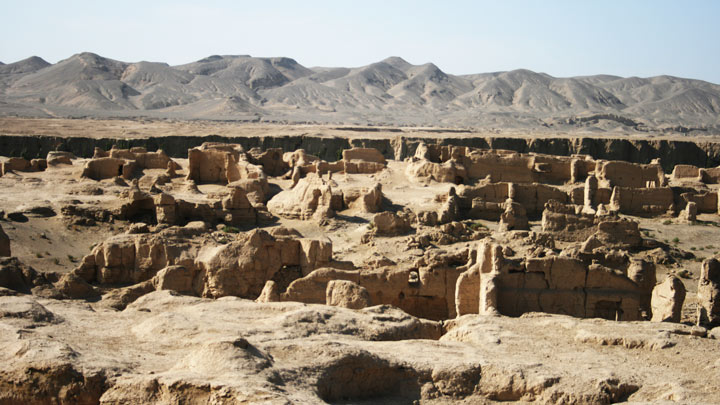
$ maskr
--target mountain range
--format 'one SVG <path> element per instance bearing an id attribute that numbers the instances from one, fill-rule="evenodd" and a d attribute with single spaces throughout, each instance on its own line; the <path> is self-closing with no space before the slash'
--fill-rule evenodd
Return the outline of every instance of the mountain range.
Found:
<path id="1" fill-rule="evenodd" d="M 720 133 L 720 85 L 698 80 L 666 76 L 644 78 L 601 75 L 560 78 L 523 69 L 510 71 L 464 75 L 447 74 L 433 64 L 413 65 L 398 57 L 391 57 L 366 66 L 351 68 L 306 67 L 287 57 L 258 58 L 246 55 L 212 56 L 188 64 L 176 66 L 154 62 L 127 63 L 88 53 L 79 53 L 52 65 L 38 56 L 0 66 L 0 115 L 35 117 L 134 117 L 343 124 L 348 125 L 396 125 L 489 128 L 548 128 L 565 129 L 582 128 L 598 131 L 664 131 Z"/>

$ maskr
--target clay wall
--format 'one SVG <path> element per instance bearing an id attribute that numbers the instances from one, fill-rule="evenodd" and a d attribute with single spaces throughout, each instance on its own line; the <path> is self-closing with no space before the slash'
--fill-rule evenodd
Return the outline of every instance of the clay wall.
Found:
<path id="1" fill-rule="evenodd" d="M 508 196 L 508 183 L 491 183 L 479 186 L 469 186 L 461 187 L 458 192 L 460 209 L 464 214 L 470 218 L 493 220 L 499 220 L 500 216 L 504 211 L 504 203 Z"/>
<path id="2" fill-rule="evenodd" d="M 645 216 L 655 216 L 665 214 L 674 204 L 674 194 L 672 189 L 668 187 L 648 188 L 640 188 L 614 187 L 610 204 L 621 213 L 630 215 Z"/>
<path id="3" fill-rule="evenodd" d="M 82 177 L 87 177 L 95 180 L 99 180 L 113 178 L 119 176 L 126 178 L 130 178 L 132 173 L 134 170 L 134 162 L 116 158 L 107 157 L 103 158 L 98 158 L 87 161 L 82 173 Z"/>
<path id="4" fill-rule="evenodd" d="M 342 160 L 346 161 L 357 160 L 368 162 L 372 162 L 376 163 L 385 164 L 386 161 L 383 155 L 377 149 L 371 148 L 354 148 L 350 149 L 346 149 L 342 151 Z"/>
<path id="5" fill-rule="evenodd" d="M 370 296 L 370 305 L 392 305 L 399 308 L 412 315 L 435 320 L 447 319 L 455 316 L 454 301 L 454 289 L 457 278 L 462 271 L 457 268 L 449 268 L 441 270 L 427 270 L 419 269 L 418 274 L 418 281 L 414 283 L 409 281 L 409 271 L 390 268 L 383 268 L 375 270 L 343 270 L 331 268 L 322 268 L 314 271 L 307 276 L 292 282 L 286 291 L 281 296 L 283 301 L 295 301 L 309 303 L 325 304 L 327 283 L 333 280 L 346 280 L 351 281 L 367 289 Z"/>
<path id="6" fill-rule="evenodd" d="M 513 184 L 516 194 L 514 200 L 524 206 L 529 217 L 541 217 L 545 204 L 552 199 L 563 203 L 567 203 L 569 198 L 566 192 L 555 187 L 543 184 Z"/>
<path id="7" fill-rule="evenodd" d="M 504 209 L 503 205 L 509 195 L 509 189 L 510 183 L 491 183 L 479 186 L 470 186 L 462 187 L 458 192 L 460 207 L 464 214 L 471 218 L 476 218 L 492 220 L 497 220 Z M 540 217 L 546 203 L 550 200 L 554 200 L 564 203 L 570 201 L 567 193 L 555 187 L 542 184 L 513 184 L 512 186 L 515 190 L 515 202 L 522 204 L 529 217 Z"/>
<path id="8" fill-rule="evenodd" d="M 188 150 L 189 169 L 188 178 L 200 183 L 228 183 L 227 170 L 228 159 L 231 163 L 235 161 L 229 152 L 218 150 L 202 150 L 195 148 Z"/>
<path id="9" fill-rule="evenodd" d="M 561 314 L 584 318 L 591 317 L 628 321 L 641 320 L 643 311 L 649 311 L 649 301 L 654 285 L 654 265 L 635 266 L 641 269 L 632 269 L 634 279 L 627 275 L 631 270 L 610 269 L 597 264 L 588 266 L 582 261 L 571 257 L 553 256 L 538 258 L 527 258 L 521 261 L 504 259 L 501 245 L 482 242 L 477 251 L 477 262 L 458 277 L 455 295 L 458 315 L 469 313 L 490 313 L 495 312 L 508 316 L 519 316 L 528 312 L 541 312 Z"/>
<path id="10" fill-rule="evenodd" d="M 482 179 L 490 176 L 491 182 L 505 182 L 532 183 L 537 178 L 533 171 L 533 159 L 531 156 L 519 154 L 511 154 L 505 155 L 493 153 L 474 153 L 467 157 L 462 162 L 466 169 L 468 177 L 472 179 Z"/>
<path id="11" fill-rule="evenodd" d="M 600 181 L 606 181 L 611 188 L 615 186 L 633 188 L 645 188 L 651 183 L 656 187 L 662 187 L 665 183 L 664 173 L 660 164 L 637 164 L 621 161 L 611 161 L 598 164 L 598 170 L 596 170 L 596 175 Z"/>
<path id="12" fill-rule="evenodd" d="M 718 196 L 717 192 L 689 192 L 681 194 L 677 206 L 678 210 L 684 209 L 688 201 L 696 202 L 695 203 L 697 207 L 698 213 L 718 213 Z"/>
<path id="13" fill-rule="evenodd" d="M 519 316 L 528 312 L 542 312 L 568 315 L 581 318 L 601 318 L 613 320 L 633 321 L 641 319 L 640 306 L 641 299 L 639 287 L 624 275 L 601 268 L 586 268 L 585 264 L 575 259 L 558 257 L 529 259 L 522 271 L 511 271 L 495 278 L 497 287 L 497 311 L 506 316 Z"/>
<path id="14" fill-rule="evenodd" d="M 0 162 L 0 176 L 14 171 L 31 172 L 44 171 L 47 167 L 47 159 L 35 159 L 29 160 L 19 157 L 12 157 L 4 161 Z"/>
<path id="15" fill-rule="evenodd" d="M 594 214 L 583 213 L 583 205 L 567 204 L 563 204 L 551 199 L 545 206 L 542 217 L 542 232 L 552 232 L 554 240 L 575 241 L 585 241 L 596 229 L 596 219 Z"/>
<path id="16" fill-rule="evenodd" d="M 541 183 L 554 184 L 562 184 L 571 181 L 572 176 L 571 169 L 573 159 L 564 157 L 558 157 L 546 155 L 534 155 L 534 161 L 533 170 L 536 174 L 536 181 Z M 582 167 L 579 173 L 575 173 L 580 177 L 575 181 L 579 181 L 587 176 L 587 170 Z"/>
<path id="17" fill-rule="evenodd" d="M 697 166 L 680 164 L 682 165 L 677 165 L 673 168 L 672 177 L 673 179 L 677 179 L 700 178 L 700 170 Z"/>
<path id="18" fill-rule="evenodd" d="M 703 182 L 707 184 L 720 184 L 720 167 L 714 167 L 716 168 L 702 169 L 701 172 L 701 177 Z"/>

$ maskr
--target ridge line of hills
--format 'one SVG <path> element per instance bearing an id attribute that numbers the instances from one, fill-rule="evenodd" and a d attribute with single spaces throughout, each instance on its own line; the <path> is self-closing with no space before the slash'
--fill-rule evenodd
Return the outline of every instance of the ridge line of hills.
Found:
<path id="1" fill-rule="evenodd" d="M 464 75 L 447 74 L 433 64 L 413 65 L 398 57 L 390 57 L 370 65 L 353 68 L 304 67 L 293 59 L 284 57 L 262 58 L 240 55 L 211 56 L 191 63 L 175 66 L 154 62 L 129 63 L 106 58 L 92 53 L 79 53 L 53 65 L 36 56 L 13 63 L 0 64 L 0 116 L 47 117 L 135 117 L 220 120 L 331 123 L 335 124 L 496 128 L 521 128 L 562 131 L 580 129 L 601 132 L 653 131 L 720 134 L 720 85 L 698 80 L 667 76 L 643 78 L 600 75 L 558 78 L 524 69 L 510 71 Z"/>

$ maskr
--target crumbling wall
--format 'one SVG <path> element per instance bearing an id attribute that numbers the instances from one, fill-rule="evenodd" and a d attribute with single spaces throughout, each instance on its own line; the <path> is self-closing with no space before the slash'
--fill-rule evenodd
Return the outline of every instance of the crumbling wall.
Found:
<path id="1" fill-rule="evenodd" d="M 188 168 L 187 179 L 200 184 L 205 183 L 220 183 L 242 188 L 246 191 L 254 202 L 264 203 L 270 189 L 266 174 L 263 170 L 263 166 L 251 163 L 253 156 L 245 153 L 239 145 L 216 143 L 204 143 L 201 147 L 188 149 Z M 272 161 L 272 155 L 267 161 Z"/>
<path id="2" fill-rule="evenodd" d="M 580 260 L 571 257 L 555 256 L 517 260 L 504 259 L 501 246 L 483 241 L 477 250 L 477 263 L 460 276 L 456 291 L 456 305 L 459 315 L 472 312 L 476 308 L 479 313 L 498 313 L 509 316 L 519 316 L 527 312 L 541 312 L 565 314 L 577 317 L 597 317 L 616 320 L 641 320 L 644 311 L 649 311 L 649 301 L 653 285 L 633 280 L 626 272 L 596 264 L 588 266 Z M 472 296 L 477 290 L 477 307 Z M 655 271 L 653 267 L 642 271 Z"/>
<path id="3" fill-rule="evenodd" d="M 454 160 L 450 160 L 442 163 L 437 163 L 427 160 L 416 160 L 407 165 L 406 173 L 409 178 L 419 181 L 429 181 L 444 182 L 456 184 L 461 184 L 465 183 L 468 177 L 465 167 L 460 163 Z"/>
<path id="4" fill-rule="evenodd" d="M 200 232 L 204 232 L 204 228 L 200 230 L 193 228 L 172 228 L 157 234 L 124 234 L 113 236 L 94 248 L 90 254 L 84 257 L 79 267 L 72 272 L 89 283 L 108 284 L 112 285 L 125 284 L 134 284 L 149 280 L 161 269 L 169 265 L 181 265 L 194 269 L 194 258 L 201 246 L 186 237 Z"/>
<path id="5" fill-rule="evenodd" d="M 72 160 L 76 158 L 73 154 L 69 152 L 59 151 L 51 151 L 47 153 L 46 162 L 49 167 L 61 165 L 61 164 L 66 165 L 72 165 Z"/>
<path id="6" fill-rule="evenodd" d="M 671 176 L 674 180 L 687 180 L 691 179 L 696 180 L 701 180 L 700 168 L 696 166 L 690 165 L 681 164 L 674 167 Z"/>
<path id="7" fill-rule="evenodd" d="M 513 184 L 515 191 L 513 199 L 525 207 L 528 216 L 537 218 L 542 214 L 545 205 L 548 201 L 553 200 L 565 203 L 569 200 L 567 193 L 560 189 L 549 185 L 535 183 L 533 184 Z"/>
<path id="8" fill-rule="evenodd" d="M 504 210 L 504 203 L 509 194 L 509 184 L 505 183 L 489 183 L 480 185 L 460 187 L 458 193 L 459 206 L 463 214 L 470 218 L 493 220 L 499 220 L 500 216 Z"/>
<path id="9" fill-rule="evenodd" d="M 324 304 L 326 300 L 326 291 L 328 283 L 333 280 L 345 280 L 353 282 L 367 290 L 370 305 L 393 305 L 415 316 L 436 320 L 446 319 L 455 316 L 454 294 L 457 277 L 465 270 L 466 257 L 462 255 L 455 257 L 444 257 L 421 261 L 415 269 L 399 268 L 391 266 L 373 269 L 345 270 L 330 268 L 319 268 L 306 276 L 292 282 L 280 296 L 281 301 L 294 301 Z"/>
<path id="10" fill-rule="evenodd" d="M 208 143 L 204 143 L 201 147 L 188 149 L 188 160 L 189 164 L 187 178 L 195 181 L 198 183 L 227 183 L 236 180 L 232 178 L 234 171 L 232 166 L 236 166 L 239 160 L 240 153 L 241 149 L 232 145 Z"/>
<path id="11" fill-rule="evenodd" d="M 542 217 L 542 232 L 552 232 L 554 239 L 568 241 L 582 241 L 595 232 L 598 221 L 594 213 L 584 212 L 584 205 L 564 204 L 555 200 L 550 200 L 545 205 Z"/>
<path id="12" fill-rule="evenodd" d="M 594 162 L 576 157 L 562 157 L 545 155 L 527 154 L 495 149 L 489 150 L 443 145 L 431 145 L 420 143 L 417 148 L 408 171 L 408 175 L 413 178 L 423 180 L 431 180 L 460 184 L 470 180 L 487 179 L 491 182 L 536 183 L 562 184 L 568 182 L 582 181 L 594 167 Z"/>
<path id="13" fill-rule="evenodd" d="M 646 188 L 661 187 L 666 184 L 664 171 L 659 163 L 643 164 L 637 164 L 621 161 L 603 161 L 598 163 L 596 171 L 596 175 L 601 182 L 607 187 Z"/>
<path id="14" fill-rule="evenodd" d="M 539 218 L 542 214 L 545 204 L 552 199 L 565 204 L 570 199 L 566 192 L 558 188 L 548 185 L 536 183 L 528 184 L 500 183 L 488 183 L 480 185 L 460 187 L 458 193 L 459 205 L 463 215 L 469 218 L 493 220 L 499 220 L 500 216 L 505 210 L 505 201 L 512 196 L 514 202 L 521 204 L 525 208 L 528 218 Z"/>
<path id="15" fill-rule="evenodd" d="M 570 158 L 545 155 L 533 155 L 533 165 L 532 169 L 536 176 L 536 182 L 551 184 L 562 184 L 568 182 L 578 182 L 587 175 L 587 168 L 580 165 L 580 169 L 573 172 L 572 166 L 574 159 Z"/>
<path id="16" fill-rule="evenodd" d="M 44 171 L 47 167 L 47 159 L 35 159 L 29 160 L 19 157 L 11 157 L 6 160 L 0 162 L 0 176 L 16 171 L 25 172 L 33 172 Z"/>
<path id="17" fill-rule="evenodd" d="M 697 212 L 702 213 L 718 213 L 718 197 L 717 192 L 713 191 L 703 192 L 697 192 L 693 190 L 688 192 L 681 193 L 676 200 L 677 209 L 680 210 L 685 209 L 688 202 L 693 202 L 696 204 Z"/>
<path id="18" fill-rule="evenodd" d="M 342 155 L 342 159 L 344 166 L 344 172 L 350 174 L 362 173 L 363 174 L 369 174 L 378 172 L 382 170 L 386 167 L 386 161 L 383 155 L 377 149 L 371 148 L 353 148 L 349 149 L 343 150 Z"/>
<path id="19" fill-rule="evenodd" d="M 284 151 L 280 148 L 270 148 L 263 150 L 259 148 L 253 148 L 248 153 L 248 157 L 253 164 L 262 166 L 263 170 L 267 176 L 281 176 L 287 173 L 290 167 L 283 159 Z"/>
<path id="20" fill-rule="evenodd" d="M 370 187 L 354 187 L 343 189 L 332 186 L 333 182 L 328 181 L 313 173 L 299 180 L 291 189 L 282 191 L 273 197 L 267 204 L 269 211 L 275 215 L 291 219 L 308 220 L 314 218 L 319 220 L 333 217 L 338 210 L 353 209 L 363 212 L 378 212 L 383 198 L 381 183 L 377 183 Z"/>
<path id="21" fill-rule="evenodd" d="M 131 285 L 142 294 L 154 289 L 147 284 L 164 269 L 175 266 L 185 269 L 183 277 L 187 279 L 186 292 L 197 296 L 217 298 L 230 295 L 253 299 L 257 298 L 266 282 L 270 280 L 282 280 L 288 272 L 293 279 L 311 273 L 314 269 L 332 264 L 332 246 L 330 242 L 299 238 L 292 234 L 284 235 L 279 232 L 272 234 L 258 229 L 239 235 L 237 239 L 225 245 L 209 244 L 204 238 L 192 239 L 205 233 L 207 229 L 200 223 L 192 223 L 185 227 L 172 227 L 155 234 L 126 234 L 113 237 L 95 247 L 91 253 L 84 257 L 79 267 L 71 273 L 88 283 L 107 285 Z M 154 281 L 172 283 L 171 274 Z"/>
<path id="22" fill-rule="evenodd" d="M 82 173 L 82 177 L 86 177 L 95 180 L 100 180 L 112 178 L 120 176 L 126 179 L 130 179 L 135 168 L 134 161 L 128 161 L 124 159 L 108 157 L 101 157 L 92 159 L 86 162 Z"/>
<path id="23" fill-rule="evenodd" d="M 674 194 L 672 189 L 668 187 L 642 188 L 632 188 L 615 186 L 610 199 L 610 205 L 611 209 L 616 210 L 624 214 L 649 217 L 654 216 L 661 215 L 669 211 L 674 205 Z"/>
<path id="24" fill-rule="evenodd" d="M 698 301 L 698 323 L 710 327 L 720 326 L 720 262 L 714 258 L 703 260 L 698 285 L 698 291 L 697 295 Z"/>
<path id="25" fill-rule="evenodd" d="M 134 147 L 130 149 L 117 149 L 113 147 L 108 153 L 109 157 L 113 158 L 129 160 L 134 160 L 138 168 L 143 169 L 166 169 L 171 161 L 172 161 L 162 149 L 155 152 L 147 152 L 146 148 L 138 147 Z"/>
<path id="26" fill-rule="evenodd" d="M 537 175 L 533 172 L 534 166 L 534 157 L 530 155 L 515 153 L 510 154 L 486 152 L 474 152 L 464 160 L 463 163 L 467 171 L 469 178 L 478 179 L 489 177 L 491 182 L 502 182 L 531 183 L 537 180 Z"/>
<path id="27" fill-rule="evenodd" d="M 586 267 L 583 263 L 575 259 L 559 257 L 529 258 L 520 270 L 510 271 L 496 278 L 497 298 L 497 309 L 502 315 L 519 316 L 527 312 L 541 312 L 565 314 L 577 317 L 595 317 L 614 320 L 641 320 L 640 305 L 641 293 L 640 288 L 624 275 L 598 265 Z"/>
<path id="28" fill-rule="evenodd" d="M 377 149 L 371 148 L 353 148 L 343 150 L 342 154 L 343 158 L 337 161 L 329 162 L 307 153 L 302 149 L 292 152 L 288 152 L 283 155 L 283 160 L 292 171 L 292 177 L 301 177 L 309 173 L 315 173 L 319 175 L 327 173 L 336 173 L 341 172 L 349 174 L 370 174 L 382 171 L 386 166 L 386 162 L 384 157 Z"/>
<path id="29" fill-rule="evenodd" d="M 335 195 L 332 188 L 329 183 L 315 175 L 300 179 L 292 189 L 283 191 L 272 198 L 267 204 L 269 211 L 275 215 L 281 216 L 285 218 L 307 220 L 313 218 L 319 219 L 333 217 L 336 210 L 342 209 L 342 194 Z"/>
<path id="30" fill-rule="evenodd" d="M 180 167 L 161 150 L 154 152 L 147 152 L 145 148 L 137 147 L 129 149 L 117 149 L 113 147 L 110 151 L 105 151 L 99 148 L 95 148 L 94 157 L 86 163 L 81 176 L 97 180 L 107 179 L 120 176 L 126 179 L 131 179 L 134 175 L 136 170 L 155 169 L 165 169 L 174 170 Z M 70 162 L 68 158 L 66 162 Z"/>
<path id="31" fill-rule="evenodd" d="M 254 230 L 240 236 L 237 240 L 219 248 L 211 254 L 202 255 L 198 260 L 198 265 L 204 272 L 204 284 L 197 294 L 206 297 L 238 296 L 253 299 L 258 297 L 267 281 L 282 277 L 283 271 L 301 275 L 307 275 L 317 268 L 329 265 L 332 260 L 332 244 L 329 242 L 274 235 L 262 230 Z M 325 296 L 324 288 L 320 293 Z"/>
<path id="32" fill-rule="evenodd" d="M 719 167 L 704 169 L 700 169 L 700 176 L 703 182 L 707 184 L 720 184 L 720 165 Z"/>
<path id="33" fill-rule="evenodd" d="M 230 188 L 227 196 L 221 200 L 199 201 L 190 201 L 174 197 L 170 194 L 162 192 L 153 196 L 140 190 L 134 184 L 127 197 L 113 214 L 116 218 L 128 220 L 134 222 L 157 223 L 171 225 L 182 225 L 194 221 L 202 221 L 214 225 L 220 223 L 237 226 L 257 225 L 259 218 L 258 209 L 250 202 L 244 190 L 240 188 Z"/>

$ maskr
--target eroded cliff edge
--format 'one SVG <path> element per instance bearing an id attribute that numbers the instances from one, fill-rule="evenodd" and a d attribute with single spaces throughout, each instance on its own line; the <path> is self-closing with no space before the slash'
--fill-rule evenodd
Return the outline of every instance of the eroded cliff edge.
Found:
<path id="1" fill-rule="evenodd" d="M 265 150 L 269 148 L 281 148 L 285 151 L 304 149 L 309 153 L 329 161 L 339 160 L 342 150 L 354 147 L 366 147 L 378 149 L 387 158 L 399 160 L 412 156 L 420 143 L 509 150 L 524 153 L 537 153 L 564 156 L 576 154 L 588 155 L 595 159 L 620 160 L 636 163 L 648 163 L 654 159 L 660 158 L 663 169 L 670 172 L 676 164 L 690 164 L 700 167 L 715 167 L 720 165 L 720 142 L 706 141 L 655 139 L 635 139 L 570 137 L 544 138 L 497 136 L 476 136 L 441 138 L 434 137 L 398 136 L 391 138 L 366 137 L 349 135 L 345 137 L 313 135 L 263 136 L 241 136 L 233 137 L 216 135 L 198 136 L 171 135 L 132 139 L 117 137 L 96 138 L 81 136 L 72 137 L 41 135 L 0 135 L 0 150 L 3 156 L 20 156 L 28 159 L 45 157 L 49 151 L 68 151 L 79 157 L 92 157 L 95 147 L 108 150 L 114 145 L 119 148 L 143 147 L 150 151 L 161 149 L 172 158 L 186 158 L 188 149 L 199 146 L 204 142 L 222 142 L 242 145 L 246 150 L 256 147 Z"/>

